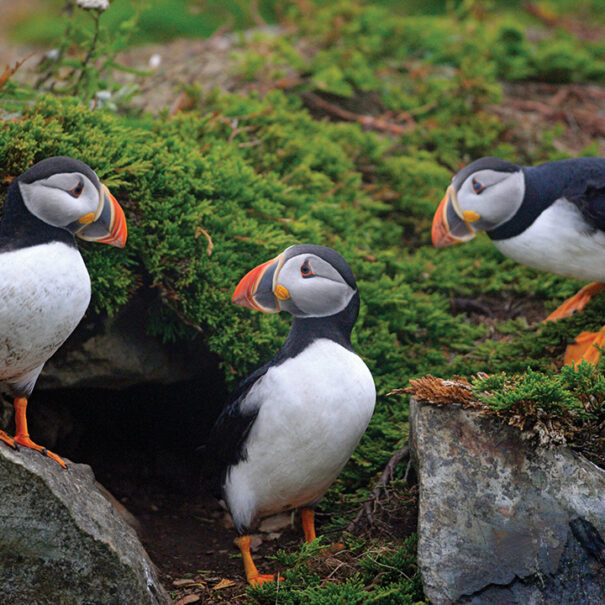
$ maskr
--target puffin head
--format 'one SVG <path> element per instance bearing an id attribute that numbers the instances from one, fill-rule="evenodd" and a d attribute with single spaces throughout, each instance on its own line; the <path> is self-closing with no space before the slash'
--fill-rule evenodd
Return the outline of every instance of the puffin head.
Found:
<path id="1" fill-rule="evenodd" d="M 488 231 L 497 227 L 510 219 L 517 211 L 521 205 L 525 194 L 525 181 L 521 167 L 513 163 L 493 157 L 486 157 L 475 161 L 465 167 L 454 176 L 450 185 L 434 216 L 432 227 L 432 241 L 434 246 L 438 248 L 472 239 L 478 231 Z"/>
<path id="2" fill-rule="evenodd" d="M 95 172 L 85 163 L 69 157 L 57 156 L 40 161 L 17 178 L 16 182 L 24 204 L 29 213 L 50 226 L 64 229 L 84 240 L 110 244 L 119 247 L 124 247 L 127 237 L 126 220 L 122 209 L 107 187 L 101 183 Z"/>
<path id="3" fill-rule="evenodd" d="M 245 275 L 236 288 L 232 299 L 235 304 L 268 313 L 276 313 L 283 310 L 299 318 L 328 317 L 339 313 L 347 307 L 357 292 L 356 284 L 352 271 L 342 256 L 330 248 L 317 245 L 304 244 L 291 246 L 275 258 L 258 266 Z"/>

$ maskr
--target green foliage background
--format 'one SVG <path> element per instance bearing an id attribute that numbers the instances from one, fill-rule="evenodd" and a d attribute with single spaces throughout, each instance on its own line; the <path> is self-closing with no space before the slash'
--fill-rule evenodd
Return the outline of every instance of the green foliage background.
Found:
<path id="1" fill-rule="evenodd" d="M 579 287 L 579 283 L 528 269 L 503 258 L 484 235 L 463 246 L 436 251 L 430 245 L 430 220 L 454 171 L 482 155 L 493 155 L 526 164 L 563 157 L 551 144 L 550 132 L 539 147 L 519 148 L 509 142 L 514 125 L 503 123 L 489 108 L 502 100 L 502 79 L 534 79 L 550 82 L 603 81 L 605 77 L 605 43 L 581 41 L 563 29 L 551 30 L 535 20 L 475 2 L 433 3 L 423 11 L 413 2 L 406 14 L 388 2 L 332 3 L 284 3 L 282 18 L 292 26 L 282 35 L 260 35 L 238 50 L 239 77 L 268 84 L 269 94 L 228 95 L 217 91 L 199 98 L 193 109 L 174 117 L 131 115 L 89 110 L 76 99 L 41 95 L 15 118 L 0 123 L 0 188 L 35 162 L 52 155 L 70 155 L 89 163 L 122 203 L 129 221 L 129 241 L 125 250 L 82 244 L 93 283 L 93 308 L 111 314 L 121 309 L 140 287 L 158 291 L 158 302 L 149 309 L 148 329 L 162 339 L 188 339 L 199 329 L 211 351 L 220 357 L 226 380 L 232 384 L 276 351 L 289 328 L 287 317 L 260 315 L 230 304 L 233 287 L 249 269 L 295 243 L 315 243 L 335 247 L 352 264 L 363 302 L 353 344 L 372 370 L 379 394 L 375 416 L 350 464 L 331 490 L 325 506 L 363 496 L 394 450 L 407 440 L 407 400 L 385 394 L 426 373 L 447 376 L 485 371 L 523 372 L 528 368 L 549 374 L 557 371 L 566 343 L 582 329 L 599 329 L 605 308 L 605 297 L 597 297 L 582 314 L 556 323 L 529 325 L 523 318 L 482 325 L 451 311 L 452 298 L 490 296 L 530 301 L 546 313 Z M 414 124 L 400 136 L 363 130 L 358 124 L 317 119 L 302 103 L 307 93 L 322 93 L 335 102 L 368 105 L 371 111 L 412 118 Z M 353 578 L 336 590 L 333 602 L 364 602 L 356 582 Z M 384 602 L 411 603 L 421 598 L 419 592 L 390 601 L 391 583 L 384 581 Z M 296 82 L 285 91 L 277 89 L 285 75 Z M 270 603 L 272 596 L 261 591 L 256 598 Z M 0 102 L 10 107 L 9 88 Z M 591 2 L 582 7 L 596 18 Z M 562 11 L 568 2 L 550 3 Z M 529 25 L 540 35 L 527 36 Z"/>

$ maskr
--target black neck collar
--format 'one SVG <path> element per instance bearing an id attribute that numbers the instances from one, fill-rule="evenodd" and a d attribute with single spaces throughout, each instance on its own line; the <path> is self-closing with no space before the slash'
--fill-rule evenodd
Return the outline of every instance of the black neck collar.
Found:
<path id="1" fill-rule="evenodd" d="M 294 317 L 289 334 L 284 344 L 272 361 L 272 365 L 277 365 L 289 358 L 295 357 L 316 340 L 322 338 L 331 340 L 349 350 L 353 351 L 351 340 L 351 333 L 359 312 L 360 299 L 358 291 L 356 291 L 346 308 L 333 316 L 314 318 Z"/>
<path id="2" fill-rule="evenodd" d="M 0 252 L 14 250 L 57 241 L 76 247 L 74 236 L 65 229 L 54 227 L 37 218 L 28 211 L 24 204 L 18 184 L 18 179 L 15 179 L 9 187 L 6 197 L 0 222 Z"/>

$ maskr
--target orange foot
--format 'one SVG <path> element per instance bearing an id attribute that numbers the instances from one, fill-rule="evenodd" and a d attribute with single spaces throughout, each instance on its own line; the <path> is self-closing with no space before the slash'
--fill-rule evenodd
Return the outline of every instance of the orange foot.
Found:
<path id="1" fill-rule="evenodd" d="M 0 431 L 0 441 L 2 441 L 14 449 L 18 449 L 18 447 L 13 438 L 3 431 Z"/>
<path id="2" fill-rule="evenodd" d="M 605 326 L 598 332 L 583 332 L 578 335 L 573 343 L 567 346 L 563 362 L 567 365 L 578 364 L 583 360 L 595 365 L 597 364 L 600 357 L 600 350 L 596 347 L 605 348 Z"/>
<path id="3" fill-rule="evenodd" d="M 245 572 L 248 583 L 253 586 L 259 586 L 267 582 L 276 582 L 274 574 L 260 574 L 253 561 L 250 553 L 251 539 L 249 535 L 238 536 L 236 541 L 241 553 Z M 278 581 L 283 581 L 282 577 L 278 575 Z"/>
<path id="4" fill-rule="evenodd" d="M 47 450 L 46 448 L 35 443 L 31 440 L 29 435 L 26 415 L 28 399 L 23 397 L 14 398 L 14 405 L 16 430 L 16 434 L 13 441 L 24 447 L 38 451 L 56 462 L 65 469 L 68 469 L 63 460 L 57 455 Z"/>
<path id="5" fill-rule="evenodd" d="M 253 577 L 247 578 L 250 585 L 255 586 L 259 586 L 265 583 L 270 582 L 276 582 L 275 574 L 260 574 L 260 572 L 257 576 Z M 278 576 L 277 581 L 282 582 L 283 578 L 280 576 Z"/>
<path id="6" fill-rule="evenodd" d="M 21 435 L 17 434 L 14 438 L 14 442 L 21 446 L 38 451 L 43 455 L 48 457 L 52 459 L 65 469 L 67 469 L 67 466 L 61 458 L 57 455 L 50 451 L 46 448 L 35 443 L 26 435 Z"/>
<path id="7" fill-rule="evenodd" d="M 560 319 L 571 316 L 574 313 L 582 310 L 590 300 L 590 299 L 605 288 L 605 284 L 594 282 L 584 287 L 573 296 L 568 299 L 547 317 L 544 321 L 551 321 Z"/>

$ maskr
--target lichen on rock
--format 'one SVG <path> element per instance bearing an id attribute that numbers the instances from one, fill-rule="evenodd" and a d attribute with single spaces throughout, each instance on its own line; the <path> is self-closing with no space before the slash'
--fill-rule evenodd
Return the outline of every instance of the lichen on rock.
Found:
<path id="1" fill-rule="evenodd" d="M 478 410 L 452 405 L 437 406 L 419 402 L 412 398 L 410 412 L 410 443 L 419 481 L 418 557 L 425 593 L 435 605 L 471 603 L 475 605 L 543 603 L 554 604 L 584 603 L 597 604 L 605 600 L 605 575 L 603 541 L 605 534 L 605 472 L 567 448 L 537 448 L 522 439 L 518 430 L 481 414 Z"/>
<path id="2" fill-rule="evenodd" d="M 7 605 L 30 605 L 97 603 L 112 605 L 135 603 L 142 605 L 167 605 L 171 601 L 159 582 L 153 563 L 149 559 L 136 535 L 97 486 L 90 466 L 68 462 L 68 471 L 38 453 L 22 448 L 18 453 L 2 446 L 0 453 L 0 582 L 2 588 L 2 602 Z"/>

